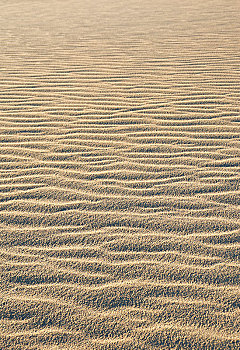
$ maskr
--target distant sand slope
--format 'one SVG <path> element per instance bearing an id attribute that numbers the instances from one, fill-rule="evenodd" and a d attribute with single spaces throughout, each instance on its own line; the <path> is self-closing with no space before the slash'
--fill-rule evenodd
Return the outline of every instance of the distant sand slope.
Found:
<path id="1" fill-rule="evenodd" d="M 30 0 L 1 0 L 0 5 L 0 82 L 0 196 L 1 316 L 0 349 L 57 349 L 120 349 L 159 350 L 178 349 L 235 350 L 240 348 L 239 320 L 240 226 L 239 206 L 240 120 L 239 106 L 240 88 L 240 3 L 236 0 L 174 0 L 98 0 Z"/>

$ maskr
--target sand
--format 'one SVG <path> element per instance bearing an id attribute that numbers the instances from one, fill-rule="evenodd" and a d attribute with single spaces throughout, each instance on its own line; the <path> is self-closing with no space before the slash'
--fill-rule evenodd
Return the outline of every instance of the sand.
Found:
<path id="1" fill-rule="evenodd" d="M 1 307 L 0 349 L 28 350 L 97 349 L 159 350 L 178 349 L 232 350 L 240 348 L 239 229 L 239 167 L 240 27 L 240 2 L 232 0 L 93 0 L 1 0 L 0 5 L 0 198 Z"/>

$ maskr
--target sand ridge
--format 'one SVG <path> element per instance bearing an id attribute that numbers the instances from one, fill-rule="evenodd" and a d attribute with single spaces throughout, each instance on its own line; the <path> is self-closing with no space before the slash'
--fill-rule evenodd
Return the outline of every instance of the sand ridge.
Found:
<path id="1" fill-rule="evenodd" d="M 0 262 L 1 268 L 0 349 L 103 349 L 159 350 L 179 349 L 234 350 L 240 347 L 239 324 L 239 259 L 240 247 L 239 186 L 240 76 L 239 69 L 240 5 L 236 0 L 171 1 L 161 0 L 82 1 L 47 0 L 5 0 L 0 2 L 0 60 Z"/>

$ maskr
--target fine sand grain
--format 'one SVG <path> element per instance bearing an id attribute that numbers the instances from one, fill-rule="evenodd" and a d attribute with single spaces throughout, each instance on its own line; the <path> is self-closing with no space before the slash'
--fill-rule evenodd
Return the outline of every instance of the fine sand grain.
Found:
<path id="1" fill-rule="evenodd" d="M 239 173 L 240 151 L 239 147 L 240 129 L 240 1 L 234 0 L 0 0 L 0 249 L 1 263 L 0 350 L 27 350 L 111 350 L 125 349 L 132 350 L 236 350 L 240 348 L 240 291 L 239 286 L 240 258 Z"/>

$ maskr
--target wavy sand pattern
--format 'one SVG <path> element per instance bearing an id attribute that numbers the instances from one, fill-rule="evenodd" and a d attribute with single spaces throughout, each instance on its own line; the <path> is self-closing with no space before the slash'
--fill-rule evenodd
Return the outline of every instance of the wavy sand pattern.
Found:
<path id="1" fill-rule="evenodd" d="M 240 26 L 240 3 L 236 0 L 143 0 L 50 0 L 1 0 L 0 5 L 1 75 L 0 108 L 0 166 L 1 316 L 0 349 L 127 349 L 131 350 L 204 349 L 240 349 L 239 298 L 240 247 L 239 222 L 239 168 Z"/>

